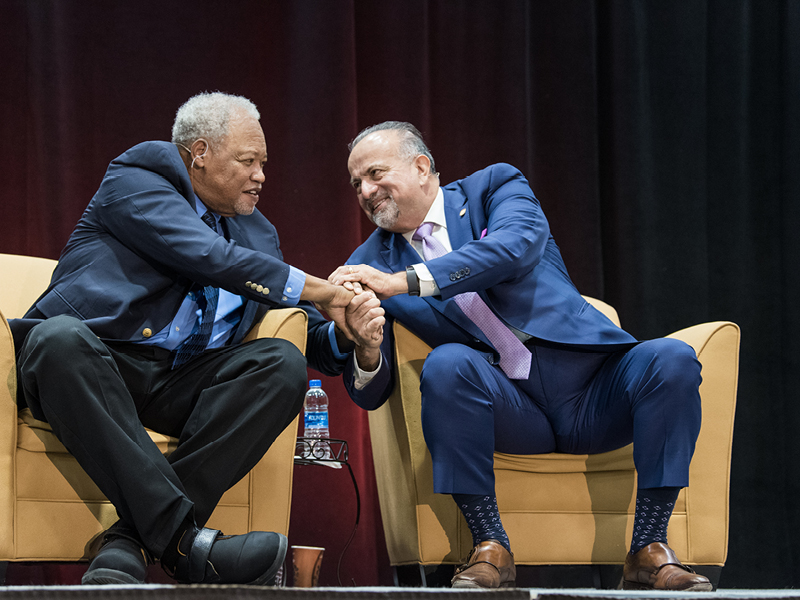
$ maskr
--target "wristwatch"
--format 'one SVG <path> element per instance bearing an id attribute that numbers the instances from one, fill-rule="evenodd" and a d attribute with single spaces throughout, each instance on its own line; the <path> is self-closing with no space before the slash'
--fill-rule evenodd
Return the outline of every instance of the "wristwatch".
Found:
<path id="1" fill-rule="evenodd" d="M 413 266 L 406 266 L 406 273 L 408 289 L 408 295 L 413 296 L 420 296 L 420 285 L 418 277 L 415 270 Z"/>

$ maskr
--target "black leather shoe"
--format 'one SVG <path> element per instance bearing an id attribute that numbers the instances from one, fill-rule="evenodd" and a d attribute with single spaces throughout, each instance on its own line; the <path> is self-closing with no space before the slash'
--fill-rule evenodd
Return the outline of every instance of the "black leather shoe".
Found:
<path id="1" fill-rule="evenodd" d="M 82 579 L 82 585 L 143 584 L 145 580 L 147 564 L 154 562 L 145 550 L 135 531 L 121 524 L 117 523 L 103 534 L 101 544 Z"/>
<path id="2" fill-rule="evenodd" d="M 261 585 L 274 585 L 275 577 L 285 558 L 288 545 L 287 537 L 277 533 L 256 531 L 241 535 L 229 536 L 222 535 L 219 531 L 205 528 L 201 529 L 193 526 L 183 534 L 178 543 L 178 550 L 174 565 L 166 564 L 162 556 L 162 566 L 166 572 L 180 583 L 211 583 Z"/>

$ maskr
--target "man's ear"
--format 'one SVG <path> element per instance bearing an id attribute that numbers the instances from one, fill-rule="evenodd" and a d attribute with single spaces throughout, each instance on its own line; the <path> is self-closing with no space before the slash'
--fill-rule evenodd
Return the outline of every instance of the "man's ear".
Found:
<path id="1" fill-rule="evenodd" d="M 420 154 L 414 160 L 414 164 L 418 174 L 421 183 L 423 183 L 427 180 L 431 173 L 431 165 L 430 161 L 427 156 Z"/>
<path id="2" fill-rule="evenodd" d="M 204 159 L 207 154 L 209 147 L 208 143 L 204 138 L 199 138 L 193 142 L 190 148 L 190 159 L 192 160 L 192 164 L 201 169 L 204 165 Z"/>

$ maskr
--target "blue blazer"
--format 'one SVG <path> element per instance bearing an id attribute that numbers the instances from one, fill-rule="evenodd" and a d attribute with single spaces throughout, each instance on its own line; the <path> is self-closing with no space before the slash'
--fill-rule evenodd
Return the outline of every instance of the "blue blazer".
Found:
<path id="1" fill-rule="evenodd" d="M 62 253 L 49 286 L 23 318 L 9 321 L 18 348 L 30 328 L 44 319 L 58 315 L 70 315 L 82 320 L 103 340 L 141 340 L 162 330 L 172 319 L 194 283 L 222 288 L 243 297 L 243 318 L 231 342 L 238 343 L 269 308 L 282 306 L 281 299 L 290 269 L 283 261 L 276 229 L 257 209 L 252 215 L 221 219 L 228 239 L 216 235 L 201 221 L 194 208 L 194 195 L 189 175 L 176 147 L 171 143 L 155 141 L 139 144 L 112 161 L 99 188 L 78 223 Z M 327 335 L 327 322 L 311 303 L 299 303 L 309 316 L 309 363 L 326 374 L 341 372 L 341 366 L 333 357 Z"/>
<path id="2" fill-rule="evenodd" d="M 588 350 L 611 350 L 631 347 L 637 341 L 585 301 L 570 279 L 541 207 L 524 176 L 509 164 L 496 164 L 443 188 L 448 234 L 454 251 L 425 263 L 441 290 L 441 296 L 421 298 L 404 295 L 392 297 L 382 303 L 389 319 L 399 320 L 432 347 L 454 341 L 480 349 L 492 349 L 489 339 L 457 308 L 453 296 L 468 291 L 476 291 L 503 321 L 542 343 Z M 403 236 L 378 229 L 348 259 L 348 264 L 367 264 L 384 272 L 397 272 L 421 261 L 420 257 Z M 377 408 L 391 393 L 391 327 L 386 327 L 384 333 L 384 366 L 376 379 L 359 392 L 352 387 L 352 364 L 345 370 L 345 383 L 352 398 L 364 408 Z"/>

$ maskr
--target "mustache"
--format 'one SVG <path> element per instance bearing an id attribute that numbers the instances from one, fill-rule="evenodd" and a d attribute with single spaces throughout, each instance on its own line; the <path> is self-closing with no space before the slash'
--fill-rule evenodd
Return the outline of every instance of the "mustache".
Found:
<path id="1" fill-rule="evenodd" d="M 374 210 L 375 205 L 385 200 L 391 200 L 392 198 L 391 194 L 385 193 L 378 195 L 378 192 L 377 192 L 367 200 L 367 205 L 371 211 Z"/>

